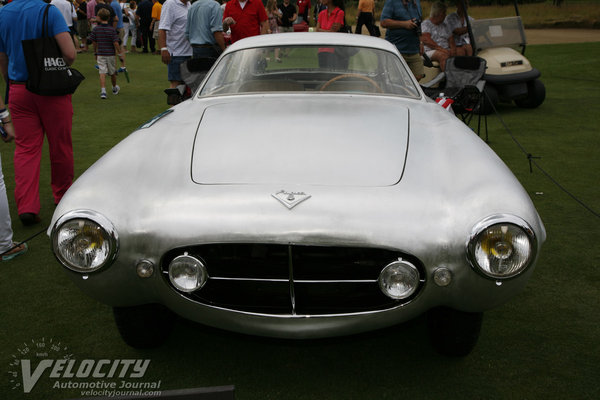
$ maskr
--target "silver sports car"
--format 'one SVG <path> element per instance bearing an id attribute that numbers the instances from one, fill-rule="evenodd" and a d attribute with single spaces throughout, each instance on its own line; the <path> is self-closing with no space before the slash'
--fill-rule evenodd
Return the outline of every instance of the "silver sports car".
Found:
<path id="1" fill-rule="evenodd" d="M 208 73 L 193 97 L 150 120 L 112 149 L 77 180 L 56 209 L 50 232 L 55 255 L 84 293 L 113 307 L 116 323 L 124 341 L 135 347 L 157 346 L 167 339 L 175 314 L 207 325 L 248 334 L 300 339 L 346 335 L 387 327 L 427 313 L 433 347 L 445 355 L 467 355 L 477 341 L 484 311 L 499 306 L 521 291 L 532 274 L 546 231 L 527 193 L 500 159 L 474 132 L 423 93 L 394 46 L 384 40 L 358 35 L 315 33 L 291 33 L 243 39 L 228 48 Z"/>

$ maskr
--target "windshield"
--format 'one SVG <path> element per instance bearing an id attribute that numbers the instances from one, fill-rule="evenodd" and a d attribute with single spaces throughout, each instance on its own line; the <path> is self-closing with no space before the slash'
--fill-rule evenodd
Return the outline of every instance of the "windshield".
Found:
<path id="1" fill-rule="evenodd" d="M 410 75 L 396 54 L 384 50 L 362 47 L 336 46 L 286 46 L 282 47 L 265 47 L 245 49 L 230 53 L 222 58 L 207 80 L 199 96 L 264 92 L 336 92 L 384 94 L 418 98 L 420 95 Z"/>
<path id="2" fill-rule="evenodd" d="M 523 25 L 520 17 L 509 17 L 505 18 L 485 19 L 472 21 L 471 25 L 476 46 L 478 50 L 497 47 L 513 47 L 515 48 L 526 43 Z"/>

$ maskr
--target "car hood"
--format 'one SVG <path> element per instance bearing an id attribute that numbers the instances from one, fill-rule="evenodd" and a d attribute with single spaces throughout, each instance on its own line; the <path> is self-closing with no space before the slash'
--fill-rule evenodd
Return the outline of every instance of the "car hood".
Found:
<path id="1" fill-rule="evenodd" d="M 462 249 L 474 225 L 490 215 L 509 214 L 521 217 L 535 229 L 541 245 L 545 237 L 543 225 L 529 197 L 511 172 L 486 144 L 460 121 L 437 104 L 391 97 L 335 95 L 325 94 L 323 100 L 307 96 L 238 96 L 183 102 L 164 117 L 143 126 L 112 149 L 74 182 L 57 207 L 52 222 L 71 210 L 92 210 L 103 215 L 115 225 L 122 245 L 132 257 L 157 254 L 185 244 L 231 242 L 301 243 L 346 245 L 350 243 L 399 249 L 412 254 L 425 263 L 453 248 Z M 315 131 L 342 135 L 340 146 L 365 147 L 353 164 L 348 158 L 348 147 L 343 147 L 344 158 L 335 155 L 332 139 L 311 144 L 306 137 L 317 138 Z M 293 142 L 278 153 L 270 154 L 259 145 L 267 138 L 274 140 L 280 132 Z M 219 148 L 201 152 L 198 146 L 207 146 L 206 129 L 216 129 L 214 136 L 234 137 L 242 142 L 215 141 Z M 198 157 L 202 154 L 228 169 L 228 177 Z M 259 184 L 259 167 L 274 181 L 288 176 L 289 181 Z M 286 164 L 299 152 L 310 159 L 301 163 L 302 169 Z M 342 100 L 347 110 L 354 104 L 363 112 L 338 118 L 344 108 Z M 265 118 L 260 128 L 250 126 L 248 121 L 258 116 Z M 239 120 L 236 115 L 210 116 L 219 111 L 240 111 Z M 297 171 L 309 171 L 310 184 L 298 183 L 304 176 Z M 327 159 L 347 162 L 350 172 Z M 236 171 L 219 158 L 218 154 L 236 164 Z M 268 116 L 285 115 L 271 125 Z M 260 135 L 249 141 L 243 133 Z M 344 186 L 332 179 L 337 176 L 344 179 Z M 318 168 L 324 169 L 325 178 L 317 175 Z M 234 180 L 242 184 L 214 184 Z M 260 109 L 275 106 L 271 114 Z M 332 124 L 326 129 L 316 129 L 322 124 Z M 360 140 L 363 135 L 377 143 Z M 432 246 L 440 246 L 441 252 L 432 251 Z M 256 164 L 269 163 L 272 169 Z M 245 165 L 236 157 L 246 157 Z M 382 155 L 374 153 L 378 145 Z M 244 155 L 244 149 L 255 157 Z M 350 186 L 354 183 L 372 186 Z"/>
<path id="2" fill-rule="evenodd" d="M 283 102 L 279 99 L 264 98 L 253 102 L 230 102 L 214 104 L 206 108 L 199 122 L 192 155 L 191 174 L 194 182 L 200 184 L 271 184 L 284 183 L 345 186 L 389 186 L 398 183 L 403 173 L 410 129 L 408 108 L 396 105 L 367 103 L 360 106 L 360 113 L 349 114 L 347 102 L 335 102 L 330 98 L 318 99 L 299 96 Z"/>

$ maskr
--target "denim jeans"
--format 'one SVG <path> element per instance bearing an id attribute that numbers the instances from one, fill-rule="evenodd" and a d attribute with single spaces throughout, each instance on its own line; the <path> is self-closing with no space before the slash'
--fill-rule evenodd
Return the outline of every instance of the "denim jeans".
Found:
<path id="1" fill-rule="evenodd" d="M 171 60 L 168 66 L 168 81 L 176 81 L 183 82 L 180 70 L 180 66 L 191 57 L 187 56 L 171 56 Z"/>

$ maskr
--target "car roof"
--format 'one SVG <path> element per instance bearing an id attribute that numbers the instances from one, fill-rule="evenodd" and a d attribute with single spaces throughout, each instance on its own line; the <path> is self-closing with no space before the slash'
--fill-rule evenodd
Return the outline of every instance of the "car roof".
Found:
<path id="1" fill-rule="evenodd" d="M 334 46 L 341 45 L 360 47 L 366 47 L 390 51 L 398 54 L 397 48 L 392 44 L 384 39 L 373 37 L 366 35 L 359 35 L 343 33 L 313 32 L 296 32 L 294 33 L 268 34 L 255 36 L 240 40 L 228 47 L 227 52 L 240 50 L 250 48 L 272 46 L 311 45 L 316 45 L 321 46 L 330 45 Z"/>

